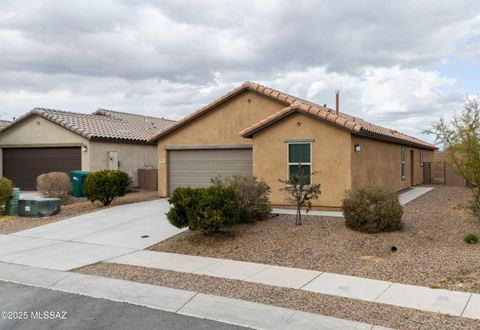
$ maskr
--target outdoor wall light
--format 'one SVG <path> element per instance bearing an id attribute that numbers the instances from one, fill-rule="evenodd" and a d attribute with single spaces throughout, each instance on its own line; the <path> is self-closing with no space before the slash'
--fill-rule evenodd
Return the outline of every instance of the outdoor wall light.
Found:
<path id="1" fill-rule="evenodd" d="M 355 144 L 354 146 L 354 150 L 355 152 L 359 152 L 360 150 L 360 144 Z"/>
<path id="2" fill-rule="evenodd" d="M 88 151 L 88 147 L 85 145 L 83 145 L 82 148 L 83 152 L 87 152 Z"/>

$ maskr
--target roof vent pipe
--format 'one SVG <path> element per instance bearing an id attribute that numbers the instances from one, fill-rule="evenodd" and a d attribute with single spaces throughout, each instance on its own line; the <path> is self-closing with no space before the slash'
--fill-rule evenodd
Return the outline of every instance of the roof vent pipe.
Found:
<path id="1" fill-rule="evenodd" d="M 336 90 L 335 92 L 336 96 L 336 115 L 339 115 L 339 100 L 340 90 Z"/>

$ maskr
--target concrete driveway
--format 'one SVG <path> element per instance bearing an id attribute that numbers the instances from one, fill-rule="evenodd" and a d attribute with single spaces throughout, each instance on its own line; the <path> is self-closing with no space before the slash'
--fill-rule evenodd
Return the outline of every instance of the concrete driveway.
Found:
<path id="1" fill-rule="evenodd" d="M 143 249 L 177 234 L 183 230 L 173 227 L 166 219 L 165 213 L 170 209 L 166 199 L 118 206 L 75 217 L 27 230 L 8 235 L 0 235 L 0 261 L 37 267 L 59 270 L 70 270 Z"/>

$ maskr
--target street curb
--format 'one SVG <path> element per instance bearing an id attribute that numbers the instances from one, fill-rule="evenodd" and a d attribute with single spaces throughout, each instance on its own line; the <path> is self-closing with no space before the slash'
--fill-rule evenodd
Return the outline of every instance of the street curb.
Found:
<path id="1" fill-rule="evenodd" d="M 204 294 L 196 292 L 127 281 L 77 273 L 65 272 L 4 263 L 0 263 L 0 280 L 19 284 L 115 301 L 201 318 L 217 321 L 229 324 L 259 329 L 387 329 L 370 324 L 336 318 L 279 307 L 230 298 Z"/>

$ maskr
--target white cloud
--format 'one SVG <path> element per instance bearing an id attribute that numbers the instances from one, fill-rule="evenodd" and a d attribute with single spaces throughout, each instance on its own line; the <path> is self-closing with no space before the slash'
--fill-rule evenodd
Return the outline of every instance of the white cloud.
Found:
<path id="1" fill-rule="evenodd" d="M 437 71 L 424 71 L 417 69 L 403 69 L 398 67 L 388 68 L 367 68 L 361 74 L 355 75 L 328 72 L 325 68 L 320 67 L 301 72 L 290 73 L 271 81 L 264 81 L 264 83 L 293 94 L 297 96 L 307 98 L 320 104 L 326 103 L 331 108 L 335 107 L 335 90 L 341 89 L 340 106 L 341 111 L 358 116 L 366 120 L 418 136 L 420 132 L 434 120 L 443 114 L 447 114 L 462 108 L 463 100 L 463 95 L 448 92 L 446 89 L 456 81 L 443 77 Z"/>
<path id="2" fill-rule="evenodd" d="M 334 90 L 341 89 L 341 109 L 374 122 L 415 134 L 439 115 L 461 107 L 462 96 L 448 91 L 456 81 L 426 67 L 434 65 L 448 65 L 445 59 L 464 56 L 478 61 L 480 21 L 480 3 L 468 1 L 413 1 L 387 2 L 380 0 L 356 2 L 337 0 L 316 2 L 300 0 L 296 1 L 188 1 L 184 0 L 160 1 L 109 0 L 97 1 L 26 0 L 21 2 L 5 0 L 0 3 L 0 43 L 2 47 L 2 59 L 0 63 L 0 102 L 4 116 L 18 116 L 36 106 L 45 106 L 89 113 L 99 107 L 164 116 L 177 119 L 210 101 L 246 80 L 260 81 L 299 96 L 334 105 Z"/>
<path id="3" fill-rule="evenodd" d="M 417 136 L 424 128 L 441 115 L 446 115 L 462 108 L 463 96 L 445 91 L 455 80 L 444 78 L 437 72 L 414 69 L 390 68 L 369 68 L 357 75 L 342 73 L 328 72 L 325 67 L 317 67 L 302 71 L 279 73 L 275 79 L 258 81 L 266 85 L 318 103 L 334 107 L 335 89 L 341 89 L 341 111 L 361 117 L 366 120 Z M 170 118 L 179 119 L 237 86 L 244 81 L 232 81 L 229 76 L 217 75 L 215 82 L 203 85 L 179 83 L 153 79 L 129 81 L 121 78 L 112 78 L 106 77 L 90 78 L 74 75 L 55 75 L 53 78 L 45 74 L 35 74 L 30 81 L 35 83 L 28 88 L 20 89 L 0 90 L 3 109 L 3 118 L 15 116 L 36 106 L 51 107 L 80 112 L 91 112 L 101 107 Z M 0 75 L 0 80 L 5 82 L 12 81 L 19 83 L 23 78 L 12 75 Z M 56 80 L 62 80 L 62 87 L 57 87 Z"/>

